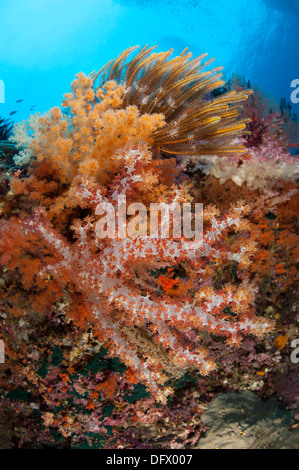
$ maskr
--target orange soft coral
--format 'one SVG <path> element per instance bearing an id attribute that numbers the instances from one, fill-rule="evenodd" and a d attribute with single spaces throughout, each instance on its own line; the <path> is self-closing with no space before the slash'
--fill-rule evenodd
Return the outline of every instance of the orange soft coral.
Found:
<path id="1" fill-rule="evenodd" d="M 189 367 L 197 368 L 205 375 L 215 367 L 207 351 L 198 344 L 195 349 L 184 341 L 182 335 L 187 331 L 205 330 L 211 333 L 227 337 L 230 345 L 239 343 L 242 334 L 250 333 L 259 336 L 272 329 L 271 321 L 255 317 L 253 310 L 254 289 L 247 281 L 237 287 L 227 285 L 217 290 L 211 287 L 200 288 L 191 303 L 191 297 L 184 300 L 165 295 L 160 299 L 151 288 L 146 294 L 145 288 L 140 289 L 138 273 L 143 265 L 148 274 L 148 279 L 152 278 L 151 270 L 168 266 L 177 266 L 189 262 L 200 275 L 204 274 L 206 265 L 212 261 L 219 265 L 221 260 L 228 260 L 246 266 L 255 249 L 250 240 L 236 245 L 233 251 L 228 251 L 223 239 L 228 232 L 242 230 L 241 216 L 248 209 L 240 204 L 231 209 L 221 220 L 214 207 L 206 211 L 205 217 L 209 222 L 202 245 L 199 241 L 190 242 L 161 239 L 116 239 L 99 241 L 94 239 L 91 230 L 93 225 L 89 222 L 83 224 L 78 221 L 75 228 L 79 240 L 72 245 L 45 221 L 41 214 L 26 218 L 22 224 L 25 234 L 33 235 L 46 244 L 55 256 L 41 272 L 42 277 L 49 275 L 63 284 L 73 285 L 74 291 L 82 295 L 84 306 L 81 314 L 98 326 L 100 340 L 105 340 L 111 354 L 120 358 L 126 365 L 134 370 L 139 378 L 145 383 L 158 400 L 164 401 L 171 390 L 162 386 L 169 377 L 165 371 L 175 369 L 183 371 Z M 100 194 L 92 196 L 85 187 L 80 189 L 86 198 L 101 198 Z M 226 312 L 229 307 L 234 313 L 235 319 Z"/>
<path id="2" fill-rule="evenodd" d="M 243 151 L 242 147 L 235 144 L 235 137 L 244 131 L 246 120 L 238 121 L 238 103 L 246 98 L 249 93 L 230 93 L 211 100 L 205 95 L 220 84 L 218 71 L 201 73 L 200 57 L 192 61 L 185 50 L 178 58 L 168 61 L 169 53 L 154 55 L 145 47 L 130 64 L 125 64 L 127 52 L 103 71 L 101 88 L 96 88 L 95 76 L 78 75 L 63 103 L 63 110 L 57 107 L 45 115 L 32 117 L 30 123 L 17 126 L 14 138 L 22 149 L 19 158 L 26 161 L 28 173 L 17 172 L 11 179 L 11 189 L 2 208 L 1 232 L 3 238 L 1 263 L 7 266 L 11 276 L 5 291 L 6 308 L 20 311 L 26 307 L 42 313 L 56 302 L 64 300 L 64 311 L 68 318 L 84 329 L 92 325 L 99 340 L 105 343 L 111 355 L 119 357 L 133 372 L 134 379 L 142 380 L 158 400 L 164 401 L 172 389 L 164 386 L 169 378 L 177 378 L 190 368 L 197 369 L 205 375 L 216 367 L 200 340 L 201 331 L 224 337 L 232 345 L 238 343 L 244 334 L 262 335 L 271 329 L 272 323 L 255 315 L 253 306 L 255 290 L 245 273 L 238 287 L 227 281 L 213 286 L 213 273 L 230 263 L 240 270 L 246 270 L 256 248 L 249 235 L 250 227 L 244 219 L 249 211 L 245 203 L 235 204 L 221 216 L 215 206 L 209 206 L 204 212 L 206 224 L 203 243 L 183 239 L 137 238 L 97 239 L 94 232 L 96 225 L 96 208 L 100 202 L 109 202 L 115 207 L 117 197 L 125 194 L 128 203 L 141 202 L 147 207 L 153 202 L 192 202 L 187 184 L 177 185 L 175 159 L 163 164 L 165 153 L 221 153 Z M 146 95 L 141 89 L 142 84 L 147 86 Z M 188 333 L 197 339 L 193 341 L 187 338 Z M 108 389 L 113 393 L 113 379 Z"/>

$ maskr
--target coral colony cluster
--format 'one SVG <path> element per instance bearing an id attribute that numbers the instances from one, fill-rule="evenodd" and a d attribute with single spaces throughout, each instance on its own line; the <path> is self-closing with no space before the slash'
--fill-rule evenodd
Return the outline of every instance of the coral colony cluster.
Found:
<path id="1" fill-rule="evenodd" d="M 6 445 L 28 446 L 137 448 L 194 446 L 205 430 L 200 418 L 201 413 L 216 393 L 227 388 L 253 390 L 264 398 L 274 396 L 294 411 L 294 420 L 299 415 L 297 368 L 290 361 L 290 341 L 298 336 L 295 306 L 295 265 L 298 254 L 298 237 L 296 233 L 296 157 L 298 122 L 290 110 L 278 110 L 255 88 L 236 78 L 226 84 L 221 79 L 221 68 L 210 69 L 211 60 L 204 63 L 205 55 L 193 59 L 186 49 L 177 57 L 170 59 L 172 51 L 157 53 L 147 46 L 135 53 L 133 48 L 127 50 L 97 73 L 77 75 L 62 104 L 43 115 L 37 114 L 14 126 L 8 153 L 2 155 L 1 198 L 0 241 L 1 337 L 5 345 L 5 359 L 0 380 L 2 395 L 0 409 L 6 433 Z M 163 208 L 178 208 L 165 237 Z M 199 215 L 204 224 L 199 237 L 187 236 L 195 233 Z M 183 207 L 201 209 L 185 217 Z M 285 378 L 293 377 L 292 385 Z"/>

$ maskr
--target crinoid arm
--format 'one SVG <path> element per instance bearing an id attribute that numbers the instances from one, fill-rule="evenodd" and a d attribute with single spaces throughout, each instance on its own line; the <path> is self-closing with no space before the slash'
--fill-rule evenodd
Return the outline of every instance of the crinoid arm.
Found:
<path id="1" fill-rule="evenodd" d="M 203 62 L 207 54 L 192 59 L 192 54 L 185 49 L 180 55 L 171 59 L 172 50 L 158 53 L 152 51 L 156 48 L 147 46 L 140 49 L 131 60 L 126 60 L 139 46 L 135 46 L 126 50 L 117 58 L 111 61 L 97 73 L 91 74 L 96 92 L 111 80 L 124 87 L 121 107 L 136 106 L 141 114 L 163 114 L 165 119 L 165 125 L 152 134 L 150 143 L 160 149 L 164 156 L 177 154 L 190 155 L 222 155 L 240 153 L 244 152 L 244 148 L 238 141 L 237 137 L 246 134 L 246 125 L 250 120 L 240 118 L 239 111 L 241 104 L 253 91 L 247 90 L 240 92 L 232 91 L 213 98 L 212 91 L 226 84 L 222 79 L 222 67 L 208 68 L 214 59 Z"/>

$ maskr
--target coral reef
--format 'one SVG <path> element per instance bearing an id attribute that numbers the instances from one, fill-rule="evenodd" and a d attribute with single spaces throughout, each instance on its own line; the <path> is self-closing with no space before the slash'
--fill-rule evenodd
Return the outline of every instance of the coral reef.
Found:
<path id="1" fill-rule="evenodd" d="M 275 398 L 292 411 L 294 420 L 298 420 L 298 407 L 296 366 L 290 362 L 291 342 L 298 334 L 298 318 L 296 310 L 296 263 L 298 258 L 296 160 L 290 149 L 295 149 L 298 136 L 293 115 L 284 107 L 267 110 L 268 102 L 256 88 L 252 94 L 247 83 L 233 80 L 226 85 L 220 78 L 219 68 L 204 72 L 203 56 L 193 59 L 186 50 L 178 57 L 170 59 L 171 52 L 153 53 L 153 48 L 144 47 L 128 61 L 135 48 L 128 49 L 98 73 L 77 75 L 62 104 L 43 115 L 37 114 L 15 126 L 11 141 L 13 161 L 0 194 L 0 302 L 1 336 L 5 344 L 5 358 L 0 379 L 1 398 L 0 407 L 4 422 L 15 424 L 5 428 L 5 436 L 13 435 L 18 447 L 175 448 L 194 447 L 207 429 L 200 417 L 216 394 L 228 390 L 250 390 L 262 398 Z M 176 237 L 172 225 L 169 238 L 148 236 L 152 221 L 149 212 L 152 204 L 203 204 L 203 231 L 201 240 Z M 136 218 L 129 210 L 112 236 L 104 226 L 101 205 L 117 210 L 124 197 L 128 206 L 137 203 L 146 209 L 146 215 L 138 218 L 139 237 L 130 237 L 130 227 L 136 229 Z M 106 230 L 106 237 L 98 237 L 98 228 Z"/>
<path id="2" fill-rule="evenodd" d="M 251 147 L 241 158 L 232 156 L 224 157 L 220 160 L 216 157 L 209 158 L 203 166 L 204 170 L 208 173 L 219 179 L 221 183 L 230 179 L 236 184 L 240 186 L 246 184 L 253 189 L 259 189 L 269 194 L 278 182 L 282 180 L 290 182 L 295 182 L 298 178 L 299 172 L 298 167 L 297 156 L 292 155 L 281 145 L 279 141 L 272 139 L 267 140 L 267 134 L 263 137 L 259 147 Z"/>
<path id="3" fill-rule="evenodd" d="M 247 152 L 240 156 L 230 154 L 220 159 L 214 156 L 207 158 L 203 157 L 197 164 L 204 172 L 219 179 L 221 183 L 230 179 L 239 186 L 247 184 L 249 188 L 262 190 L 266 193 L 272 192 L 274 187 L 282 181 L 287 182 L 296 182 L 298 178 L 298 167 L 297 156 L 290 152 L 298 147 L 299 122 L 297 116 L 291 112 L 290 104 L 286 105 L 285 101 L 281 100 L 280 105 L 264 96 L 258 88 L 254 86 L 253 93 L 245 103 L 241 113 L 241 117 L 250 119 L 248 126 L 249 134 L 241 142 L 246 146 Z M 242 78 L 234 77 L 225 89 L 226 92 L 233 90 L 240 92 L 247 89 L 250 83 L 246 84 Z"/>

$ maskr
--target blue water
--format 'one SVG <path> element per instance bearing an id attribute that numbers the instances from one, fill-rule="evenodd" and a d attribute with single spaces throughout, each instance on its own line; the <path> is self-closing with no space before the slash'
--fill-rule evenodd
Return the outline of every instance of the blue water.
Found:
<path id="1" fill-rule="evenodd" d="M 227 78 L 232 73 L 239 73 L 258 85 L 268 93 L 289 100 L 291 91 L 290 84 L 293 79 L 299 78 L 299 27 L 299 0 L 217 0 L 211 1 L 201 0 L 18 0 L 0 0 L 0 79 L 5 83 L 5 103 L 0 103 L 0 116 L 9 117 L 9 112 L 18 111 L 11 117 L 16 121 L 27 118 L 34 111 L 44 111 L 61 103 L 62 95 L 69 90 L 70 83 L 78 71 L 89 73 L 100 68 L 109 60 L 114 58 L 126 48 L 138 44 L 158 45 L 160 51 L 174 48 L 174 54 L 178 54 L 187 46 L 196 55 L 206 52 L 216 59 L 215 64 L 223 65 Z M 299 114 L 299 104 L 293 104 L 293 111 Z"/>

